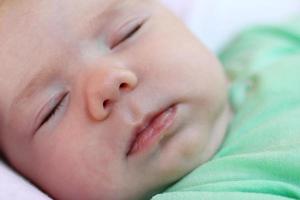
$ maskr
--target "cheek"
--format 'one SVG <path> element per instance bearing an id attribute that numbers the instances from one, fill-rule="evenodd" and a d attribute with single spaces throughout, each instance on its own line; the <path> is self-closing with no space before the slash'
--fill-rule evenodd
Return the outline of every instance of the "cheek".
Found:
<path id="1" fill-rule="evenodd" d="M 65 127 L 61 128 L 59 132 L 54 133 L 50 136 L 45 136 L 44 141 L 48 141 L 41 143 L 34 152 L 40 152 L 35 155 L 35 160 L 32 162 L 36 163 L 34 173 L 31 169 L 31 176 L 35 182 L 48 192 L 58 199 L 86 199 L 88 196 L 91 199 L 99 198 L 99 194 L 114 193 L 109 191 L 113 190 L 114 182 L 114 175 L 117 174 L 119 164 L 108 146 L 103 142 L 104 138 L 96 138 L 95 132 L 89 132 L 78 126 L 74 126 L 70 129 Z"/>
<path id="2" fill-rule="evenodd" d="M 37 177 L 44 189 L 59 199 L 85 199 L 88 197 L 92 199 L 102 194 L 108 193 L 113 185 L 114 173 L 112 165 L 114 164 L 111 155 L 103 153 L 96 154 L 100 149 L 85 149 L 77 146 L 77 143 L 74 147 L 70 142 L 67 146 L 57 147 L 56 152 L 51 154 L 45 163 L 43 160 L 44 166 L 40 169 L 42 176 Z M 81 145 L 85 145 L 81 143 Z"/>
<path id="3" fill-rule="evenodd" d="M 82 127 L 74 128 L 70 130 L 77 130 L 72 132 L 66 130 L 66 137 L 62 138 L 58 138 L 59 142 L 57 144 L 57 151 L 54 157 L 62 163 L 66 162 L 65 163 L 70 168 L 73 166 L 78 166 L 77 174 L 82 173 L 81 177 L 82 176 L 86 176 L 91 177 L 96 175 L 108 180 L 110 178 L 110 174 L 106 173 L 116 168 L 113 166 L 117 165 L 117 160 L 113 151 L 113 144 L 109 134 L 102 133 L 103 131 L 98 128 L 84 129 Z"/>

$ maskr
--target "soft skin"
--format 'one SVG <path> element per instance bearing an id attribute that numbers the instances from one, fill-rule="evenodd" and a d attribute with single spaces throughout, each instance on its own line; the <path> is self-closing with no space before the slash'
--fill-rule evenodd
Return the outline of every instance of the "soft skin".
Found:
<path id="1" fill-rule="evenodd" d="M 146 199 L 159 192 L 209 159 L 216 152 L 223 138 L 230 117 L 227 100 L 227 81 L 221 66 L 216 58 L 195 38 L 175 16 L 154 0 L 22 0 L 4 2 L 0 13 L 0 43 L 1 141 L 1 149 L 11 165 L 22 174 L 54 198 L 62 200 L 131 200 Z M 134 154 L 127 155 L 135 129 L 149 113 L 157 112 L 171 105 L 176 105 L 177 110 L 175 118 L 168 132 L 147 148 Z M 47 117 L 59 103 L 58 109 L 53 116 Z"/>

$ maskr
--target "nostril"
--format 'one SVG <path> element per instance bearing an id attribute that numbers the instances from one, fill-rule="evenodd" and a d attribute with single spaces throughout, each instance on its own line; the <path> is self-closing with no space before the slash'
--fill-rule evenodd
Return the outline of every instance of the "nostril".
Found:
<path id="1" fill-rule="evenodd" d="M 106 109 L 106 108 L 111 107 L 109 106 L 113 103 L 109 100 L 105 100 L 103 103 L 103 108 Z"/>
<path id="2" fill-rule="evenodd" d="M 123 84 L 120 84 L 119 89 L 122 90 L 129 90 L 130 88 L 129 84 L 125 83 L 121 83 Z"/>

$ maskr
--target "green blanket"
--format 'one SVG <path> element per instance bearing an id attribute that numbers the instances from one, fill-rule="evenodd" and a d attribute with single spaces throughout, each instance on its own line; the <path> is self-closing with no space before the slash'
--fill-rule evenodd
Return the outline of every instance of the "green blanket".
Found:
<path id="1" fill-rule="evenodd" d="M 232 82 L 230 93 L 230 101 L 235 112 L 235 116 L 228 129 L 228 133 L 223 145 L 219 151 L 210 161 L 199 167 L 169 188 L 162 194 L 156 195 L 152 200 L 244 200 L 252 199 L 259 200 L 277 200 L 300 199 L 300 17 L 290 23 L 279 26 L 265 26 L 255 27 L 244 32 L 221 54 L 221 58 Z"/>

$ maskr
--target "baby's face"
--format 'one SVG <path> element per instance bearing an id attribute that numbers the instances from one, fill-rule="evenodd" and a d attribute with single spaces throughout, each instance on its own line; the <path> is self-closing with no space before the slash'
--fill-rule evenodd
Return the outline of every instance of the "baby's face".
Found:
<path id="1" fill-rule="evenodd" d="M 223 136 L 214 136 L 216 124 L 226 104 L 226 80 L 217 59 L 205 49 L 180 21 L 154 0 L 29 0 L 25 1 L 7 1 L 2 5 L 0 17 L 0 42 L 1 142 L 2 150 L 12 165 L 19 171 L 56 199 L 69 200 L 79 199 L 132 200 L 146 198 L 163 189 L 189 172 L 211 156 L 218 146 L 214 140 Z"/>

